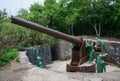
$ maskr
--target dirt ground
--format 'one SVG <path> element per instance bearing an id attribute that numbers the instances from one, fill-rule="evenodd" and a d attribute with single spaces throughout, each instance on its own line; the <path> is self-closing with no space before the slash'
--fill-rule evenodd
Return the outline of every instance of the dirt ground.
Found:
<path id="1" fill-rule="evenodd" d="M 52 63 L 47 65 L 46 68 L 44 68 L 42 69 L 32 65 L 29 63 L 21 63 L 17 62 L 14 60 L 9 66 L 2 68 L 0 68 L 0 81 L 120 81 L 120 68 L 113 66 L 107 65 L 107 72 L 103 73 L 90 73 L 74 72 L 66 72 L 66 61 L 55 61 Z"/>

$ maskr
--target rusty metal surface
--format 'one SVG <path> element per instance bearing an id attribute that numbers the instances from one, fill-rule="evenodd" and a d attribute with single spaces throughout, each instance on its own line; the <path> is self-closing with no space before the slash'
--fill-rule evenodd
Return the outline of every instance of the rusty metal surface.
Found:
<path id="1" fill-rule="evenodd" d="M 71 65 L 70 64 L 66 64 L 66 71 L 69 72 L 95 72 L 96 68 L 96 65 L 94 64 L 90 66 L 87 67 L 87 66 L 80 67 Z"/>
<path id="2" fill-rule="evenodd" d="M 88 59 L 88 54 L 89 56 L 87 49 L 85 45 L 85 42 L 84 42 L 80 45 L 82 46 L 74 46 L 72 50 L 72 56 L 71 65 L 78 66 L 78 65 L 83 63 L 87 61 Z"/>
<path id="3" fill-rule="evenodd" d="M 12 16 L 11 19 L 12 21 L 11 22 L 18 25 L 23 26 L 27 28 L 28 28 L 41 32 L 45 33 L 49 35 L 51 35 L 58 38 L 71 42 L 76 44 L 77 45 L 81 44 L 80 38 L 79 40 L 78 38 L 65 34 L 55 30 L 50 29 L 41 25 L 36 24 L 23 19 Z"/>
<path id="4" fill-rule="evenodd" d="M 96 68 L 95 64 L 90 65 L 88 64 L 90 66 L 84 66 L 83 64 L 87 62 L 89 58 L 89 55 L 86 46 L 85 48 L 85 43 L 83 42 L 81 46 L 77 47 L 79 46 L 74 46 L 72 50 L 72 58 L 71 62 L 66 64 L 66 71 L 69 72 L 95 72 Z"/>

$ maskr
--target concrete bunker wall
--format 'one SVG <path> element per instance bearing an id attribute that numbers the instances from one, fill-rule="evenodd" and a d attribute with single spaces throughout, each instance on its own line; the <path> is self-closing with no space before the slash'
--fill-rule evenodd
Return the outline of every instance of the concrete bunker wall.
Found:
<path id="1" fill-rule="evenodd" d="M 120 66 L 120 42 L 108 42 L 109 46 L 108 47 L 108 58 L 109 58 L 108 62 L 116 64 L 119 66 Z"/>
<path id="2" fill-rule="evenodd" d="M 35 49 L 39 50 L 39 55 L 43 57 L 44 58 L 43 62 L 45 63 L 43 64 L 46 64 L 52 61 L 53 60 L 63 60 L 70 59 L 72 55 L 72 49 L 69 45 L 70 43 L 66 41 L 63 41 L 59 42 L 53 45 L 42 45 L 29 48 L 26 49 L 27 53 L 27 57 L 28 56 L 31 63 L 35 64 L 35 60 L 33 48 L 37 48 Z M 116 64 L 120 66 L 120 42 L 117 42 L 105 41 L 106 46 L 108 50 L 108 57 L 105 58 L 105 61 L 109 61 L 108 62 Z"/>
<path id="3" fill-rule="evenodd" d="M 70 59 L 72 54 L 72 48 L 68 45 L 71 43 L 66 41 L 62 41 L 60 42 L 59 42 L 51 46 L 52 48 L 51 47 L 52 53 L 52 59 L 55 60 L 63 60 Z"/>

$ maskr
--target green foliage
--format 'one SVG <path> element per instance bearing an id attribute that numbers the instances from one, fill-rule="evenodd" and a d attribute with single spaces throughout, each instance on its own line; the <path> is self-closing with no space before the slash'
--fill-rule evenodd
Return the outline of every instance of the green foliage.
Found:
<path id="1" fill-rule="evenodd" d="M 1 47 L 0 47 L 1 49 L 5 49 L 11 47 L 21 48 L 22 47 L 28 47 L 32 46 L 37 45 L 48 43 L 53 43 L 51 42 L 52 40 L 53 41 L 54 38 L 45 34 L 38 32 L 37 32 L 33 30 L 32 30 L 22 27 L 9 23 L 6 23 L 1 26 L 0 43 Z M 51 40 L 50 42 L 50 38 Z"/>
<path id="2" fill-rule="evenodd" d="M 18 12 L 18 17 L 19 17 L 29 20 L 30 18 L 28 10 L 26 9 L 21 8 Z"/>
<path id="3" fill-rule="evenodd" d="M 5 54 L 1 55 L 0 56 L 0 67 L 4 66 L 5 65 L 14 59 L 14 58 L 18 57 L 18 50 L 14 49 L 8 49 L 10 50 L 6 50 Z"/>

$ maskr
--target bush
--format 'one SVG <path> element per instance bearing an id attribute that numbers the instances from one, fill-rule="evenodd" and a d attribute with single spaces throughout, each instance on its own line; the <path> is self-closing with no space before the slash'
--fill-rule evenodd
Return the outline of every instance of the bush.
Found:
<path id="1" fill-rule="evenodd" d="M 15 58 L 18 57 L 18 50 L 14 49 L 11 49 L 7 50 L 8 51 L 4 54 L 0 55 L 0 67 L 1 67 L 7 64 Z"/>
<path id="2" fill-rule="evenodd" d="M 57 39 L 56 39 L 53 37 L 43 33 L 32 30 L 19 26 L 12 24 L 8 22 L 5 23 L 3 23 L 0 28 L 0 34 L 1 32 L 0 37 L 0 49 L 3 49 L 1 48 L 5 49 L 9 47 L 13 47 L 17 48 L 28 47 L 38 45 L 49 43 L 48 44 L 54 43 Z"/>

